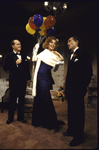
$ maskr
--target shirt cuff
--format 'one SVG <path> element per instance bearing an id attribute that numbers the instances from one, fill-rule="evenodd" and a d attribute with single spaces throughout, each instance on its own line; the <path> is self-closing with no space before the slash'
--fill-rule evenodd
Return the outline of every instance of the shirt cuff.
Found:
<path id="1" fill-rule="evenodd" d="M 15 65 L 18 67 L 19 67 L 17 64 Z"/>

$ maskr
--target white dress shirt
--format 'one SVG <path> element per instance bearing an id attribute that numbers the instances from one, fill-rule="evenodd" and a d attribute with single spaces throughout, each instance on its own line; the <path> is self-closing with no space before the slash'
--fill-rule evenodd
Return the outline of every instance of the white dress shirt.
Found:
<path id="1" fill-rule="evenodd" d="M 20 54 L 20 52 L 17 54 L 17 57 L 20 59 L 21 59 L 21 55 L 19 55 L 18 54 Z M 14 50 L 13 52 L 16 54 L 16 52 Z M 17 63 L 16 66 L 18 67 Z"/>
<path id="2" fill-rule="evenodd" d="M 17 54 L 17 57 L 20 59 L 21 59 L 21 55 L 19 55 L 18 54 L 20 54 L 20 52 Z M 16 52 L 14 50 L 13 52 L 16 54 Z"/>

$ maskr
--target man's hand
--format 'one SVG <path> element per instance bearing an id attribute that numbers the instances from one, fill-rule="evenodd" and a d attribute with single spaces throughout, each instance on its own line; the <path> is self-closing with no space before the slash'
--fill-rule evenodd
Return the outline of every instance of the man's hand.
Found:
<path id="1" fill-rule="evenodd" d="M 16 62 L 17 65 L 21 63 L 22 61 L 22 59 L 17 59 Z"/>

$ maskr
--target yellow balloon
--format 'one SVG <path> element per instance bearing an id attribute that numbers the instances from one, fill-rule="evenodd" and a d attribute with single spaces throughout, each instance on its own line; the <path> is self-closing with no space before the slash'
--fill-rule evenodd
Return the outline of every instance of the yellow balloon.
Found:
<path id="1" fill-rule="evenodd" d="M 26 31 L 30 34 L 32 35 L 35 34 L 36 31 L 31 28 L 28 22 L 26 26 Z"/>
<path id="2" fill-rule="evenodd" d="M 40 27 L 41 30 L 45 30 L 46 29 L 44 24 L 46 17 L 43 17 L 43 22 L 41 26 Z"/>
<path id="3" fill-rule="evenodd" d="M 43 22 L 41 26 L 40 27 L 41 31 L 39 31 L 40 35 L 43 36 L 45 35 L 44 30 L 46 30 L 44 23 L 46 18 L 47 17 L 43 17 Z"/>
<path id="4" fill-rule="evenodd" d="M 47 17 L 43 17 L 43 25 L 45 21 Z"/>
<path id="5" fill-rule="evenodd" d="M 42 31 L 39 31 L 39 33 L 42 37 L 43 36 L 45 35 L 44 30 L 40 30 Z"/>

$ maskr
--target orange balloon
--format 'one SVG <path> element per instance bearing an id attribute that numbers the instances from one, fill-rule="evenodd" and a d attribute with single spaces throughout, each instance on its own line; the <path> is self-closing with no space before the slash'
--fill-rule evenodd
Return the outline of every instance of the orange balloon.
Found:
<path id="1" fill-rule="evenodd" d="M 37 30 L 38 27 L 33 23 L 33 17 L 30 17 L 28 21 L 28 22 L 30 26 L 33 30 Z"/>
<path id="2" fill-rule="evenodd" d="M 30 26 L 33 30 L 37 30 L 38 27 L 33 23 L 30 22 L 29 24 Z"/>
<path id="3" fill-rule="evenodd" d="M 47 16 L 47 18 L 45 20 L 44 24 L 46 29 L 50 29 L 51 28 L 55 25 L 56 21 L 55 17 L 51 15 Z"/>
<path id="4" fill-rule="evenodd" d="M 29 22 L 33 23 L 33 16 L 29 18 L 28 23 L 31 23 Z"/>

